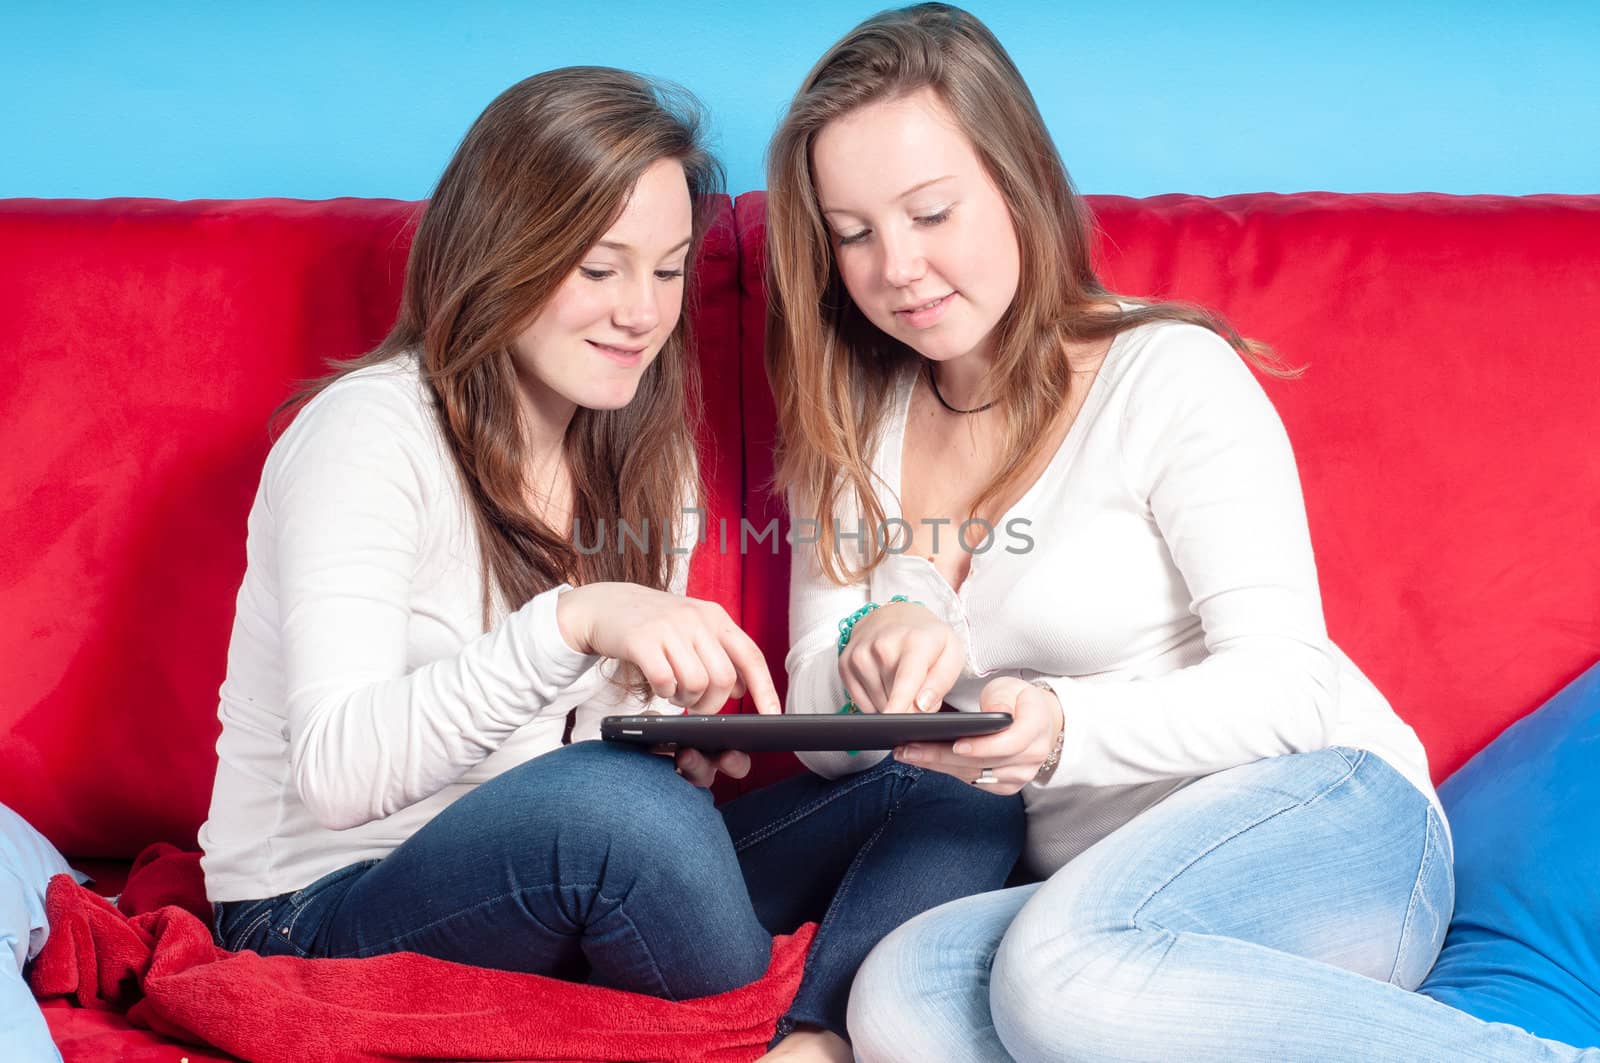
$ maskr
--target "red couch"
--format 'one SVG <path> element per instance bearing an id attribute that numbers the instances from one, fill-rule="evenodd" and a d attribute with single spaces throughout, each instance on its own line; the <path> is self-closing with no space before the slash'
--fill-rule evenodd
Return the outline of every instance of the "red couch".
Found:
<path id="1" fill-rule="evenodd" d="M 322 202 L 0 201 L 0 502 L 7 512 L 0 554 L 0 801 L 16 809 L 113 893 L 129 858 L 157 839 L 192 848 L 209 799 L 226 640 L 244 562 L 244 520 L 269 442 L 266 417 L 296 381 L 376 343 L 393 318 L 415 203 L 347 199 Z M 1600 197 L 1305 196 L 1090 198 L 1100 226 L 1102 272 L 1113 291 L 1187 299 L 1216 309 L 1308 371 L 1299 381 L 1265 380 L 1298 452 L 1331 633 L 1422 735 L 1438 780 L 1576 675 L 1600 654 L 1600 374 L 1590 365 L 1600 341 Z M 763 195 L 751 192 L 730 205 L 699 263 L 698 323 L 707 415 L 702 441 L 713 518 L 762 526 L 780 511 L 768 488 L 773 413 L 761 363 Z M 690 592 L 719 601 L 757 637 L 780 674 L 785 647 L 787 551 L 720 552 L 714 540 L 693 559 Z M 56 1006 L 46 1013 L 68 1060 L 178 1059 L 176 1048 L 109 1015 Z M 795 769 L 791 758 L 767 757 L 746 786 Z"/>

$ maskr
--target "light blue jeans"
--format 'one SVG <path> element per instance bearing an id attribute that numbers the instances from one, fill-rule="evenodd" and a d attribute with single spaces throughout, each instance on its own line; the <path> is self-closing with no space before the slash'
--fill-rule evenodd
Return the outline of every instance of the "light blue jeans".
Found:
<path id="1" fill-rule="evenodd" d="M 1412 991 L 1430 970 L 1444 939 L 1455 897 L 1449 841 L 1437 814 L 1421 794 L 1375 754 L 1338 748 L 1261 760 L 1196 781 L 1129 822 L 1041 883 L 952 901 L 911 920 L 879 944 L 862 967 L 852 990 L 847 1022 L 858 1059 L 865 1061 L 1230 1061 L 1433 1061 L 1598 1060 L 1600 1052 L 1555 1044 L 1511 1026 L 1484 1022 Z"/>

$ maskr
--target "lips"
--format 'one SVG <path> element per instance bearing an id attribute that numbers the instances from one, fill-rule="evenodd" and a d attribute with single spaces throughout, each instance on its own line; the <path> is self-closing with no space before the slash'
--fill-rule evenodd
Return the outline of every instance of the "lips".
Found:
<path id="1" fill-rule="evenodd" d="M 912 313 L 922 310 L 929 309 L 948 298 L 951 293 L 947 293 L 946 295 L 927 300 L 927 301 L 900 308 L 895 311 L 898 313 Z"/>
<path id="2" fill-rule="evenodd" d="M 953 300 L 955 293 L 951 292 L 943 296 L 915 304 L 911 306 L 894 310 L 895 316 L 915 328 L 926 328 L 937 322 Z"/>
<path id="3" fill-rule="evenodd" d="M 631 366 L 639 363 L 646 348 L 642 346 L 627 346 L 607 344 L 592 340 L 585 340 L 597 351 L 608 358 L 622 365 Z"/>

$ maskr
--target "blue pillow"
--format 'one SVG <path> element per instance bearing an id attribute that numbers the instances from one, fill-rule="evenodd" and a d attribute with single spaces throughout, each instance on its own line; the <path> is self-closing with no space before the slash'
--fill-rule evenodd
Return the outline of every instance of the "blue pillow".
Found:
<path id="1" fill-rule="evenodd" d="M 1600 667 L 1597 663 L 1537 711 L 1511 726 L 1442 785 L 1439 791 L 1454 834 L 1457 889 L 1455 913 L 1439 960 L 1419 991 L 1480 1018 L 1515 1025 L 1540 1036 L 1579 1046 L 1600 1045 Z"/>
<path id="2" fill-rule="evenodd" d="M 23 967 L 42 947 L 46 938 L 45 893 L 51 876 L 71 871 L 59 851 L 12 810 L 0 804 L 0 1060 L 61 1060 L 40 1010 L 23 979 Z"/>

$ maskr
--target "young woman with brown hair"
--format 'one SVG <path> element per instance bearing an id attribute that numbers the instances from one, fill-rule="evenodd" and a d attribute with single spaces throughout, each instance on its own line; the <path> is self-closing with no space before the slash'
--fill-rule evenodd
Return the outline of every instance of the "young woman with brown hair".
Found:
<path id="1" fill-rule="evenodd" d="M 1091 266 L 1088 220 L 1023 79 L 995 37 L 971 14 L 943 4 L 923 4 L 869 18 L 828 51 L 805 79 L 769 149 L 767 255 L 772 303 L 767 352 L 781 430 L 780 479 L 797 517 L 818 521 L 823 541 L 793 555 L 788 711 L 979 709 L 1012 713 L 1015 723 L 997 736 L 899 749 L 897 757 L 995 792 L 1025 795 L 1031 884 L 953 902 L 908 922 L 874 950 L 855 982 L 848 1023 L 859 1060 L 1573 1059 L 1574 1052 L 1412 994 L 1438 954 L 1453 901 L 1450 842 L 1418 738 L 1326 633 L 1295 461 L 1282 425 L 1245 363 L 1280 369 L 1210 313 L 1110 294 Z M 830 777 L 862 769 L 862 759 L 814 753 L 807 762 Z M 830 635 L 842 617 L 854 622 L 849 647 L 836 655 Z"/>
<path id="2" fill-rule="evenodd" d="M 863 956 L 893 926 L 933 904 L 1000 884 L 1021 845 L 1020 805 L 915 769 L 879 770 L 850 786 L 799 776 L 714 808 L 706 788 L 717 770 L 744 775 L 748 757 L 680 751 L 674 760 L 592 741 L 605 714 L 640 710 L 710 712 L 746 692 L 763 713 L 779 709 L 760 651 L 718 606 L 684 597 L 691 533 L 682 512 L 697 503 L 692 368 L 681 310 L 721 173 L 701 144 L 691 98 L 617 69 L 568 68 L 533 76 L 501 94 L 474 124 L 443 174 L 415 234 L 398 322 L 379 348 L 312 387 L 268 457 L 249 523 L 246 568 L 221 696 L 220 764 L 201 846 L 218 939 L 226 948 L 309 957 L 363 957 L 406 949 L 465 963 L 579 979 L 680 1000 L 748 984 L 767 968 L 771 934 L 821 919 L 799 994 L 778 1030 L 787 1053 L 841 1045 L 849 983 Z M 613 551 L 584 546 L 622 521 L 632 530 Z M 938 869 L 927 882 L 905 882 L 902 863 Z M 945 815 L 971 828 L 952 838 Z"/>

